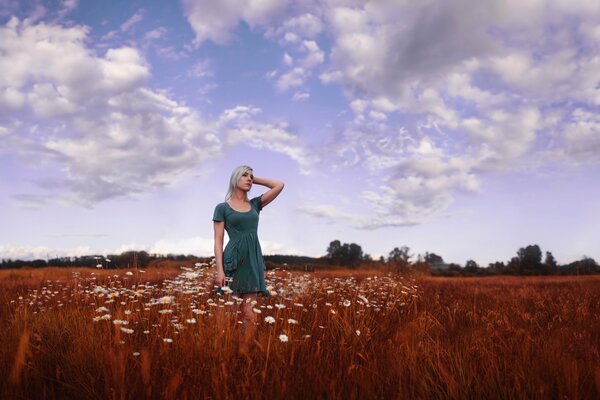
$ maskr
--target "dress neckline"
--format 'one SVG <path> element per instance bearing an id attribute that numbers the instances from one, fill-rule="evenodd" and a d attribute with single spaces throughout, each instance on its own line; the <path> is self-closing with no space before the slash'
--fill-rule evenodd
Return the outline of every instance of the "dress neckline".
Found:
<path id="1" fill-rule="evenodd" d="M 236 210 L 232 207 L 231 206 L 227 201 L 225 202 L 230 209 L 238 213 L 242 213 L 243 214 L 248 213 L 252 211 L 252 205 L 249 201 L 250 206 L 251 206 L 249 210 L 247 211 L 240 211 Z"/>

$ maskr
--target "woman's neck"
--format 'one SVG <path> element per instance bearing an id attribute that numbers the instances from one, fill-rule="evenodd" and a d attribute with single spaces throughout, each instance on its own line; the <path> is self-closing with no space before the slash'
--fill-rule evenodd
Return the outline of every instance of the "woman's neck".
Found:
<path id="1" fill-rule="evenodd" d="M 247 193 L 238 189 L 236 189 L 232 195 L 231 197 L 231 201 L 238 203 L 243 203 L 247 201 Z"/>

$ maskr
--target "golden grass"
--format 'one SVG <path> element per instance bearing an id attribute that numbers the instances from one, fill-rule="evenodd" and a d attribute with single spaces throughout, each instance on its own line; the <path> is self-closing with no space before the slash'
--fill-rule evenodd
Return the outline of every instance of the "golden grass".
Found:
<path id="1" fill-rule="evenodd" d="M 239 314 L 237 301 L 229 295 L 222 299 L 211 292 L 209 270 L 156 269 L 127 276 L 124 271 L 101 271 L 48 268 L 39 270 L 0 271 L 0 330 L 0 371 L 6 378 L 0 384 L 0 398 L 190 398 L 453 398 L 556 398 L 583 399 L 600 397 L 600 277 L 544 277 L 420 278 L 416 281 L 383 271 L 320 271 L 313 273 L 276 271 L 269 274 L 269 281 L 279 295 L 258 299 L 256 341 L 248 359 L 236 353 Z M 93 317 L 110 314 L 112 319 L 95 322 Z M 115 325 L 114 320 L 128 320 L 128 325 Z M 275 324 L 266 323 L 265 316 L 274 316 Z M 290 339 L 283 343 L 278 335 L 285 334 Z"/>

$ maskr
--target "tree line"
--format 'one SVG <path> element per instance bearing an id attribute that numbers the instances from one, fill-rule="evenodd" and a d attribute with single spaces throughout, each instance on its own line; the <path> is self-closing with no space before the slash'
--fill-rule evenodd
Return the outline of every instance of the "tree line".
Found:
<path id="1" fill-rule="evenodd" d="M 362 265 L 374 264 L 391 266 L 403 272 L 417 271 L 437 276 L 467 276 L 490 275 L 547 275 L 594 274 L 600 273 L 600 266 L 593 258 L 585 256 L 579 260 L 563 265 L 559 265 L 552 253 L 547 250 L 544 255 L 539 245 L 535 244 L 519 248 L 514 256 L 507 262 L 493 262 L 485 266 L 481 266 L 472 259 L 467 260 L 464 266 L 454 263 L 446 263 L 440 255 L 428 252 L 416 256 L 410 252 L 410 248 L 406 246 L 396 247 L 389 252 L 387 258 L 381 257 L 376 261 L 368 254 L 364 254 L 360 245 L 353 243 L 342 243 L 338 240 L 334 240 L 329 244 L 325 258 L 332 264 L 353 268 Z"/>
<path id="2" fill-rule="evenodd" d="M 170 260 L 186 262 L 192 262 L 198 260 L 198 256 L 190 255 L 174 254 L 160 255 L 150 254 L 145 251 L 126 251 L 126 252 L 104 256 L 100 255 L 88 255 L 73 257 L 63 257 L 49 258 L 48 260 L 40 259 L 36 259 L 31 261 L 4 259 L 0 260 L 0 269 L 28 267 L 94 267 L 110 269 L 125 268 L 144 268 L 148 266 L 151 260 Z"/>
<path id="3" fill-rule="evenodd" d="M 600 273 L 600 266 L 593 258 L 584 256 L 579 260 L 560 266 L 550 251 L 543 252 L 537 244 L 525 246 L 517 250 L 516 255 L 507 262 L 494 262 L 482 267 L 471 258 L 463 265 L 445 262 L 441 256 L 434 253 L 429 253 L 414 255 L 408 246 L 394 247 L 386 257 L 381 256 L 376 260 L 370 255 L 363 252 L 362 247 L 355 243 L 342 243 L 338 240 L 332 240 L 326 250 L 326 255 L 318 258 L 292 255 L 271 255 L 263 256 L 268 269 L 280 267 L 291 268 L 309 265 L 318 267 L 337 266 L 351 268 L 358 268 L 363 266 L 376 267 L 390 267 L 402 272 L 417 272 L 440 276 L 524 275 L 552 275 L 593 274 Z M 146 268 L 152 260 L 169 260 L 185 262 L 209 261 L 193 255 L 173 254 L 161 255 L 148 253 L 144 251 L 127 251 L 122 253 L 105 256 L 99 255 L 90 255 L 75 257 L 57 257 L 46 260 L 38 259 L 31 261 L 4 259 L 0 260 L 0 269 L 28 267 L 95 267 L 108 269 L 127 268 Z"/>

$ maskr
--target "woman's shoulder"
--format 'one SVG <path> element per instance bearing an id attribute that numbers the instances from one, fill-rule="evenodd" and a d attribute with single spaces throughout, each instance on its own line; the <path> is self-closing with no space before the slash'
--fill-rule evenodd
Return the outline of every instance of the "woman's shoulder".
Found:
<path id="1" fill-rule="evenodd" d="M 259 213 L 262 209 L 262 194 L 260 195 L 255 197 L 250 200 L 250 203 L 254 205 L 258 212 L 259 210 Z"/>
<path id="2" fill-rule="evenodd" d="M 225 219 L 228 211 L 224 202 L 216 205 L 214 211 L 213 217 L 213 221 L 218 221 L 218 222 L 226 220 Z"/>

